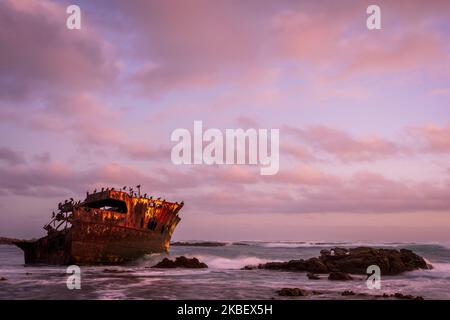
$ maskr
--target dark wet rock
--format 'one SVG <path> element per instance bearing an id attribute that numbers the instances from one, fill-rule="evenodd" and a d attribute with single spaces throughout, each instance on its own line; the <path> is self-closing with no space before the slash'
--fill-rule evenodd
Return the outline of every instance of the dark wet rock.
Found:
<path id="1" fill-rule="evenodd" d="M 342 272 L 331 272 L 328 277 L 329 280 L 338 281 L 346 281 L 353 280 L 353 276 L 352 278 L 349 274 Z"/>
<path id="2" fill-rule="evenodd" d="M 3 277 L 0 277 L 0 281 L 6 281 L 7 279 Z"/>
<path id="3" fill-rule="evenodd" d="M 423 300 L 425 299 L 421 296 L 415 296 L 407 294 L 403 294 L 398 292 L 393 294 L 389 294 L 385 293 L 377 295 L 371 295 L 367 293 L 356 293 L 350 290 L 346 290 L 342 292 L 341 291 L 341 296 L 367 297 L 378 299 L 392 299 L 390 298 L 405 300 Z"/>
<path id="4" fill-rule="evenodd" d="M 282 288 L 281 290 L 277 291 L 278 295 L 283 296 L 302 296 L 315 295 L 319 295 L 323 293 L 319 291 L 309 291 L 304 289 L 298 288 Z"/>
<path id="5" fill-rule="evenodd" d="M 310 272 L 317 273 L 327 273 L 328 271 L 328 267 L 319 258 L 312 258 L 306 261 L 305 262 L 305 269 Z"/>
<path id="6" fill-rule="evenodd" d="M 305 262 L 302 258 L 301 260 L 291 260 L 287 262 L 269 262 L 265 264 L 260 264 L 256 267 L 259 269 L 279 270 L 296 271 L 306 271 L 306 266 Z"/>
<path id="7" fill-rule="evenodd" d="M 364 298 L 363 297 L 367 299 L 367 297 L 372 297 L 369 294 L 365 293 L 356 293 L 350 290 L 346 290 L 342 292 L 341 291 L 341 296 L 350 297 L 360 298 Z"/>
<path id="8" fill-rule="evenodd" d="M 320 278 L 317 274 L 310 272 L 307 273 L 307 278 L 311 280 L 319 280 Z"/>
<path id="9" fill-rule="evenodd" d="M 425 299 L 421 296 L 414 296 L 409 294 L 405 294 L 398 292 L 397 293 L 391 294 L 384 293 L 380 295 L 373 295 L 374 298 L 391 298 L 405 300 L 423 300 Z"/>
<path id="10" fill-rule="evenodd" d="M 330 250 L 332 256 L 338 255 L 341 256 L 339 255 L 344 255 L 349 254 L 349 250 L 345 248 L 336 247 Z"/>
<path id="11" fill-rule="evenodd" d="M 171 243 L 171 246 L 181 246 L 200 247 L 213 247 L 226 246 L 227 244 L 228 243 L 218 242 L 175 242 Z"/>
<path id="12" fill-rule="evenodd" d="M 325 256 L 321 256 L 320 259 L 326 264 L 330 271 L 337 271 L 356 274 L 365 274 L 368 266 L 373 265 L 377 265 L 380 267 L 382 275 L 392 275 L 419 269 L 429 269 L 424 259 L 411 251 L 406 249 L 397 250 L 393 249 L 376 249 L 368 247 L 359 247 L 345 251 L 345 249 L 339 248 L 331 249 L 335 251 L 335 255 Z"/>
<path id="13" fill-rule="evenodd" d="M 281 296 L 307 296 L 308 294 L 309 293 L 305 290 L 298 288 L 283 288 L 280 290 L 276 292 Z"/>
<path id="14" fill-rule="evenodd" d="M 307 260 L 293 260 L 286 262 L 269 262 L 265 264 L 259 264 L 256 268 L 261 269 L 308 272 L 317 273 L 343 272 L 353 274 L 366 274 L 367 267 L 371 265 L 379 265 L 382 275 L 395 275 L 404 272 L 422 269 L 431 269 L 424 259 L 410 250 L 404 249 L 399 250 L 393 249 L 377 249 L 369 247 L 360 247 L 349 249 L 336 247 L 329 250 L 321 250 L 321 255 L 317 258 L 311 258 Z"/>
<path id="15" fill-rule="evenodd" d="M 421 296 L 417 296 L 409 295 L 410 294 L 405 295 L 401 293 L 396 293 L 395 292 L 394 297 L 398 299 L 415 300 L 423 300 L 425 299 Z"/>
<path id="16" fill-rule="evenodd" d="M 401 293 L 395 293 L 388 296 L 393 297 L 397 299 L 408 300 L 423 300 L 425 299 L 421 296 L 415 296 L 407 294 L 406 295 Z"/>
<path id="17" fill-rule="evenodd" d="M 152 267 L 153 268 L 208 268 L 208 267 L 205 263 L 201 262 L 196 258 L 189 258 L 182 256 L 178 257 L 177 257 L 174 261 L 167 258 L 165 258 L 161 261 Z"/>
<path id="18" fill-rule="evenodd" d="M 233 243 L 232 244 L 232 245 L 241 246 L 249 246 L 249 244 L 241 242 L 235 242 Z"/>
<path id="19" fill-rule="evenodd" d="M 251 270 L 258 269 L 258 266 L 254 265 L 247 265 L 242 268 L 240 269 L 243 270 Z"/>

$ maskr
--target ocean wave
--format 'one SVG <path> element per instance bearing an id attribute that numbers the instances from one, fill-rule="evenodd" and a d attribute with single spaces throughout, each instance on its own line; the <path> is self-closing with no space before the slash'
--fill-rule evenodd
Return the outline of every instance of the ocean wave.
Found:
<path id="1" fill-rule="evenodd" d="M 269 248 L 303 248 L 326 247 L 331 247 L 342 246 L 346 247 L 365 246 L 386 246 L 387 244 L 380 243 L 356 242 L 344 242 L 316 241 L 300 242 L 290 241 L 279 241 L 275 242 L 255 242 L 254 244 Z"/>
<path id="2" fill-rule="evenodd" d="M 446 243 L 428 242 L 417 243 L 415 242 L 387 242 L 355 241 L 322 241 L 319 240 L 315 241 L 240 241 L 239 243 L 250 245 L 263 247 L 270 248 L 307 248 L 322 247 L 326 248 L 333 247 L 358 247 L 362 246 L 377 247 L 391 247 L 398 248 L 396 247 L 419 246 L 419 247 L 432 246 L 439 247 L 445 249 L 450 249 L 450 244 Z"/>
<path id="3" fill-rule="evenodd" d="M 433 267 L 432 271 L 443 272 L 448 272 L 450 275 L 450 263 L 431 263 Z"/>
<path id="4" fill-rule="evenodd" d="M 196 257 L 201 261 L 207 264 L 209 268 L 218 269 L 239 269 L 247 265 L 256 265 L 267 262 L 270 260 L 251 256 L 240 256 L 232 258 L 228 258 L 220 256 L 208 255 L 197 255 Z"/>
<path id="5" fill-rule="evenodd" d="M 209 269 L 239 269 L 247 265 L 257 265 L 261 263 L 265 263 L 271 261 L 275 261 L 272 259 L 264 259 L 252 256 L 242 256 L 234 257 L 230 258 L 216 255 L 200 254 L 185 254 L 183 255 L 189 258 L 193 258 L 194 257 L 207 264 Z M 139 266 L 148 268 L 154 265 L 159 262 L 164 258 L 169 256 L 163 254 L 154 254 L 150 255 L 147 255 L 139 260 Z M 170 256 L 171 260 L 181 255 Z M 191 272 L 196 272 L 187 269 L 188 273 Z M 161 273 L 165 274 L 168 272 L 165 270 Z M 178 273 L 179 269 L 173 271 Z M 156 270 L 152 272 L 156 272 Z"/>

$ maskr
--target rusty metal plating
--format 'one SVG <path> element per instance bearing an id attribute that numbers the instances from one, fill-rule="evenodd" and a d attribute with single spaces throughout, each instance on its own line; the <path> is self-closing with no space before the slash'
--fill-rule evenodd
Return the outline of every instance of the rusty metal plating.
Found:
<path id="1" fill-rule="evenodd" d="M 120 263 L 132 260 L 146 254 L 168 251 L 171 237 L 177 224 L 180 220 L 178 213 L 185 203 L 171 202 L 140 195 L 140 185 L 137 185 L 138 193 L 134 192 L 131 187 L 127 192 L 125 187 L 120 190 L 104 188 L 91 194 L 87 193 L 85 200 L 76 202 L 72 199 L 59 204 L 57 213 L 53 212 L 51 221 L 44 227 L 48 235 L 36 241 L 22 241 L 14 243 L 25 252 L 25 263 L 66 264 L 109 264 Z"/>

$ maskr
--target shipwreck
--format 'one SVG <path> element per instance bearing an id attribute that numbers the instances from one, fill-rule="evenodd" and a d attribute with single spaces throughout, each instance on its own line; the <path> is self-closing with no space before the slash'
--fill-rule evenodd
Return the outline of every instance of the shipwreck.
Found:
<path id="1" fill-rule="evenodd" d="M 95 190 L 91 195 L 87 192 L 85 201 L 75 201 L 71 198 L 58 205 L 58 210 L 53 212 L 51 221 L 43 227 L 48 235 L 37 240 L 24 240 L 13 243 L 23 250 L 26 264 L 73 264 L 82 265 L 105 264 L 118 264 L 134 260 L 146 254 L 168 252 L 170 244 L 170 240 L 175 228 L 181 219 L 178 214 L 184 203 L 170 202 L 140 194 L 140 186 L 137 186 L 138 191 L 134 192 L 132 188 L 122 188 L 118 190 L 111 188 L 103 188 L 99 191 Z"/>

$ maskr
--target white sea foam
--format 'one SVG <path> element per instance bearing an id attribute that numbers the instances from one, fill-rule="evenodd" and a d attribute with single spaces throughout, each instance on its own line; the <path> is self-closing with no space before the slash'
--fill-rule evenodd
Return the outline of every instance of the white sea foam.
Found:
<path id="1" fill-rule="evenodd" d="M 268 259 L 262 259 L 257 257 L 247 256 L 240 256 L 232 258 L 228 258 L 219 256 L 209 255 L 198 255 L 197 258 L 201 261 L 207 264 L 209 268 L 218 269 L 239 269 L 247 265 L 257 265 L 261 263 L 265 263 L 269 261 Z"/>
<path id="2" fill-rule="evenodd" d="M 357 243 L 347 242 L 340 242 L 318 241 L 298 242 L 288 241 L 281 241 L 277 242 L 262 242 L 258 244 L 262 246 L 269 248 L 300 248 L 319 247 L 323 247 L 346 246 L 360 246 L 369 245 L 373 246 L 377 244 L 361 242 Z M 380 246 L 384 244 L 379 244 Z"/>
<path id="3" fill-rule="evenodd" d="M 432 270 L 440 272 L 449 272 L 450 274 L 450 263 L 431 263 L 433 267 L 433 269 Z"/>

